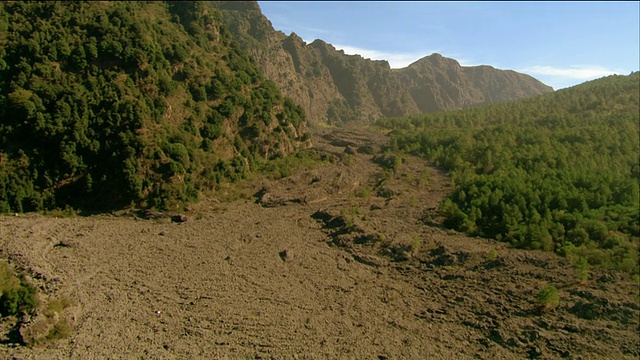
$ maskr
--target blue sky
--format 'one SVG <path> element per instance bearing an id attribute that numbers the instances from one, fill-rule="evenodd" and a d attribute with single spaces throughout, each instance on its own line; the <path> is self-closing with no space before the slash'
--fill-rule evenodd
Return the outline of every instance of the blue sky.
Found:
<path id="1" fill-rule="evenodd" d="M 308 43 L 319 38 L 350 54 L 359 54 L 366 58 L 389 61 L 392 68 L 400 68 L 434 52 L 458 60 L 463 66 L 488 65 L 501 69 L 512 70 L 528 74 L 557 90 L 612 74 L 626 75 L 640 68 L 640 2 L 468 2 L 364 1 L 358 2 L 336 1 L 258 1 L 263 13 L 272 23 L 274 28 L 288 34 L 294 32 Z"/>

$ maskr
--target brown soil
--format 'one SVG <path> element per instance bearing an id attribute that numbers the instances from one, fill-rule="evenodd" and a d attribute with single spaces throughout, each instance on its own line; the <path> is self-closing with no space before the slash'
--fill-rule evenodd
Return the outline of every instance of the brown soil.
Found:
<path id="1" fill-rule="evenodd" d="M 436 208 L 451 188 L 446 174 L 417 158 L 405 157 L 398 172 L 383 181 L 381 164 L 392 155 L 381 154 L 386 136 L 368 129 L 334 129 L 315 132 L 315 148 L 332 154 L 341 161 L 302 171 L 280 180 L 257 179 L 247 186 L 256 196 L 228 203 L 206 200 L 177 217 L 154 213 L 58 218 L 32 214 L 0 217 L 0 248 L 13 264 L 29 272 L 44 301 L 67 298 L 73 302 L 55 317 L 72 325 L 69 337 L 35 346 L 19 346 L 17 334 L 36 329 L 37 318 L 25 319 L 20 331 L 9 329 L 11 319 L 6 319 L 0 357 L 23 359 L 102 359 L 113 358 L 160 359 L 516 359 L 524 358 L 636 359 L 640 356 L 638 286 L 625 274 L 592 270 L 588 281 L 579 281 L 576 271 L 566 260 L 549 253 L 509 249 L 502 243 L 472 238 L 440 228 Z M 540 310 L 536 298 L 538 291 L 549 284 L 559 288 L 560 306 L 547 311 Z"/>

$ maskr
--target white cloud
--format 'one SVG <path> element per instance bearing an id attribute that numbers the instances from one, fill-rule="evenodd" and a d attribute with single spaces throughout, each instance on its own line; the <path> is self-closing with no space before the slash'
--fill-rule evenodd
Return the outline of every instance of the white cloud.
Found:
<path id="1" fill-rule="evenodd" d="M 540 66 L 532 66 L 521 69 L 515 71 L 531 75 L 546 84 L 551 86 L 556 90 L 576 85 L 583 82 L 615 74 L 623 74 L 628 72 L 608 69 L 600 66 L 577 65 L 566 67 Z M 442 54 L 442 51 L 420 52 L 389 52 L 366 49 L 344 45 L 333 45 L 338 50 L 343 50 L 345 54 L 354 55 L 359 55 L 366 59 L 377 60 L 384 60 L 388 61 L 392 69 L 397 69 L 406 67 L 412 63 L 426 56 L 436 53 Z M 458 59 L 454 57 L 462 66 L 468 67 L 480 65 L 475 61 L 464 59 Z M 303 38 L 306 43 L 310 42 Z M 451 57 L 446 55 L 442 56 Z"/>
<path id="2" fill-rule="evenodd" d="M 563 68 L 548 66 L 532 66 L 521 70 L 522 72 L 570 79 L 583 80 L 593 79 L 615 74 L 620 74 L 621 72 L 597 66 L 574 66 L 567 68 Z"/>
<path id="3" fill-rule="evenodd" d="M 534 77 L 557 90 L 574 86 L 587 81 L 593 80 L 607 76 L 617 74 L 624 74 L 624 71 L 613 70 L 598 66 L 577 65 L 562 68 L 550 66 L 533 66 L 521 69 L 516 71 L 529 74 Z"/>
<path id="4" fill-rule="evenodd" d="M 352 55 L 356 54 L 368 59 L 375 60 L 386 60 L 389 62 L 391 69 L 397 69 L 404 68 L 416 61 L 427 56 L 438 53 L 445 57 L 455 59 L 461 66 L 466 67 L 476 66 L 479 65 L 475 61 L 464 59 L 460 59 L 456 57 L 445 54 L 440 50 L 427 51 L 423 52 L 410 52 L 404 53 L 400 52 L 398 53 L 364 49 L 350 46 L 340 45 L 333 45 L 338 50 L 343 50 L 347 54 Z"/>
<path id="5" fill-rule="evenodd" d="M 305 38 L 310 38 L 317 39 L 335 36 L 338 36 L 335 32 L 320 28 L 309 27 L 301 26 L 296 26 L 296 31 L 290 31 L 295 33 L 308 43 Z"/>
<path id="6" fill-rule="evenodd" d="M 373 60 L 385 60 L 389 62 L 391 68 L 394 69 L 403 68 L 424 57 L 430 55 L 435 52 L 407 53 L 400 53 L 384 52 L 375 50 L 371 50 L 348 46 L 340 45 L 333 45 L 338 50 L 343 50 L 345 54 L 354 55 L 359 55 L 365 58 Z"/>

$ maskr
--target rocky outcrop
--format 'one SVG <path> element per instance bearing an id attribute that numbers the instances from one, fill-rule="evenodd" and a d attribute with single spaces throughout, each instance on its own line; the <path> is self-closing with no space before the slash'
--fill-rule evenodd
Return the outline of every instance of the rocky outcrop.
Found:
<path id="1" fill-rule="evenodd" d="M 277 84 L 286 96 L 290 97 L 304 108 L 310 122 L 339 124 L 349 122 L 370 122 L 381 117 L 392 117 L 450 110 L 466 107 L 520 99 L 553 91 L 550 87 L 527 75 L 507 70 L 501 70 L 488 66 L 463 67 L 455 60 L 434 54 L 419 60 L 404 69 L 391 69 L 388 62 L 365 59 L 358 55 L 348 55 L 322 40 L 316 40 L 308 44 L 294 33 L 288 36 L 273 29 L 271 22 L 263 15 L 257 2 L 212 2 L 224 15 L 223 21 L 247 53 L 251 55 L 266 76 Z"/>
<path id="2" fill-rule="evenodd" d="M 463 67 L 456 60 L 444 57 L 439 54 L 433 54 L 417 61 L 405 68 L 394 71 L 404 85 L 409 89 L 411 96 L 420 112 L 430 112 L 455 109 L 463 107 L 510 101 L 537 95 L 552 91 L 552 89 L 530 76 L 513 71 L 496 69 L 490 66 Z"/>

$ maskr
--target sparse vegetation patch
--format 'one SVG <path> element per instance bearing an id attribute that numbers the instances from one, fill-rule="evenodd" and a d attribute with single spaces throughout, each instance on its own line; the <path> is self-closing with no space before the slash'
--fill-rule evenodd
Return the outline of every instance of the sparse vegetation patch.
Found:
<path id="1" fill-rule="evenodd" d="M 6 261 L 0 260 L 0 313 L 3 317 L 10 316 L 19 316 L 22 314 L 31 313 L 35 311 L 39 305 L 39 301 L 36 289 L 15 274 L 9 265 Z"/>

